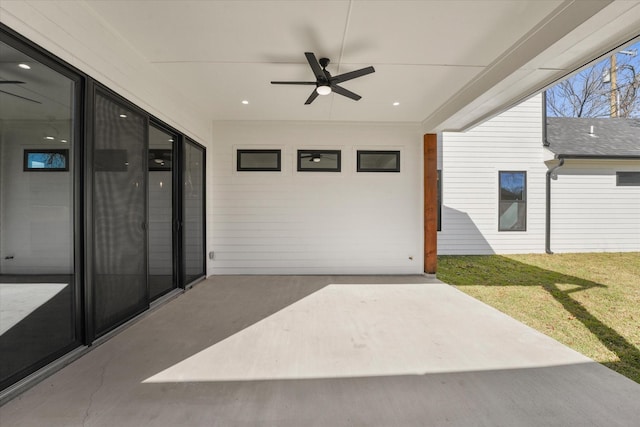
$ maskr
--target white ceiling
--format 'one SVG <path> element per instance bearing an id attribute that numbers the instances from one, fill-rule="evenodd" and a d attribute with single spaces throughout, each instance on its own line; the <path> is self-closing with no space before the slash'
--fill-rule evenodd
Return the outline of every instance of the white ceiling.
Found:
<path id="1" fill-rule="evenodd" d="M 167 82 L 188 96 L 214 120 L 296 120 L 414 122 L 422 123 L 425 131 L 465 128 L 497 113 L 589 61 L 638 35 L 640 31 L 640 1 L 541 0 L 473 1 L 373 1 L 355 0 L 315 1 L 138 1 L 101 0 L 86 2 L 97 16 L 164 76 Z M 328 69 L 333 75 L 373 65 L 376 73 L 343 83 L 344 87 L 361 95 L 362 99 L 356 102 L 336 94 L 320 97 L 311 105 L 303 105 L 313 86 L 278 86 L 269 84 L 271 80 L 315 80 L 304 56 L 306 50 L 331 59 Z"/>

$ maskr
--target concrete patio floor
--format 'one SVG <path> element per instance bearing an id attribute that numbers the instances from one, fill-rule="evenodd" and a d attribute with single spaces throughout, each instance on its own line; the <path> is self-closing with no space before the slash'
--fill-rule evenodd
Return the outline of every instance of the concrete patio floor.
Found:
<path id="1" fill-rule="evenodd" d="M 0 408 L 0 426 L 20 426 L 406 426 L 637 426 L 640 419 L 640 385 L 589 359 L 440 281 L 420 276 L 219 276 L 210 278 L 146 316 L 105 343 Z"/>

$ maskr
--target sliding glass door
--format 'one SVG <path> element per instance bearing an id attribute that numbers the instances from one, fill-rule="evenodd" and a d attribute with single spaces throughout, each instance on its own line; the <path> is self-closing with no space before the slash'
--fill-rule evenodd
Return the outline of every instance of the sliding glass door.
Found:
<path id="1" fill-rule="evenodd" d="M 205 189 L 205 149 L 192 141 L 186 140 L 183 145 L 183 156 L 182 162 L 183 166 L 182 177 L 183 186 L 182 191 L 182 213 L 183 217 L 182 236 L 182 262 L 183 268 L 182 283 L 186 285 L 206 275 L 205 262 L 205 232 L 204 211 Z"/>
<path id="2" fill-rule="evenodd" d="M 147 141 L 148 124 L 146 116 L 107 93 L 96 90 L 94 112 L 93 186 L 93 282 L 94 327 L 96 336 L 102 335 L 147 308 L 149 303 L 147 277 L 147 184 L 148 164 Z"/>
<path id="3" fill-rule="evenodd" d="M 48 60 L 34 50 L 20 44 L 10 45 L 4 33 L 0 33 L 0 158 L 0 391 L 80 344 L 79 290 L 77 225 L 79 220 L 78 148 L 79 138 L 77 113 L 81 88 L 80 77 Z"/>
<path id="4" fill-rule="evenodd" d="M 0 205 L 0 399 L 29 384 L 53 368 L 50 364 L 82 345 L 88 345 L 147 309 L 154 300 L 205 276 L 205 178 L 205 149 L 95 81 L 89 76 L 56 58 L 0 24 Z"/>
<path id="5" fill-rule="evenodd" d="M 174 203 L 175 195 L 173 182 L 175 172 L 174 147 L 177 143 L 178 136 L 156 125 L 150 125 L 149 132 L 148 181 L 149 225 L 148 229 L 149 237 L 149 272 L 150 300 L 155 299 L 169 292 L 177 287 L 177 279 L 174 273 L 175 257 L 176 252 L 174 246 L 176 227 Z"/>

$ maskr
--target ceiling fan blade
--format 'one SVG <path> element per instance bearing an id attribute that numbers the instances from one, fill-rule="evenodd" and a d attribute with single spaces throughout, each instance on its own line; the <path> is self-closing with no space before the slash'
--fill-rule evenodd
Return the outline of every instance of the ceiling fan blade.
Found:
<path id="1" fill-rule="evenodd" d="M 2 93 L 16 97 L 21 99 L 35 103 L 42 104 L 42 102 L 25 97 L 8 92 L 1 90 L 0 89 L 0 93 Z"/>
<path id="2" fill-rule="evenodd" d="M 331 87 L 333 91 L 334 92 L 354 100 L 357 101 L 362 97 L 340 86 L 333 84 L 332 83 Z"/>
<path id="3" fill-rule="evenodd" d="M 314 89 L 308 99 L 306 100 L 305 105 L 311 104 L 318 96 L 318 94 L 316 90 Z"/>
<path id="4" fill-rule="evenodd" d="M 271 81 L 271 84 L 276 84 L 295 85 L 316 85 L 316 82 L 311 82 L 291 81 Z"/>
<path id="5" fill-rule="evenodd" d="M 317 80 L 322 81 L 322 80 L 326 80 L 326 77 L 322 69 L 319 64 L 319 63 L 314 54 L 310 52 L 306 52 L 305 55 L 309 64 L 310 65 Z"/>
<path id="6" fill-rule="evenodd" d="M 330 78 L 330 83 L 340 83 L 359 77 L 375 72 L 374 67 L 371 66 L 364 68 L 350 72 L 344 73 Z"/>
<path id="7" fill-rule="evenodd" d="M 0 80 L 0 84 L 23 84 L 26 82 L 14 80 L 2 80 L 1 82 Z"/>

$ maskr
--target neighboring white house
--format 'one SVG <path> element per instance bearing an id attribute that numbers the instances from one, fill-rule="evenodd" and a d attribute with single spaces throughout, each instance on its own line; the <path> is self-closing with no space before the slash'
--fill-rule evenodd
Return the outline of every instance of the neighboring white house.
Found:
<path id="1" fill-rule="evenodd" d="M 438 237 L 438 254 L 536 253 L 553 252 L 640 251 L 640 120 L 610 119 L 581 119 L 548 118 L 547 134 L 545 139 L 543 96 L 538 95 L 465 133 L 444 132 L 440 137 L 438 166 L 441 176 L 441 222 Z M 547 183 L 550 189 L 549 210 L 547 206 Z"/>

